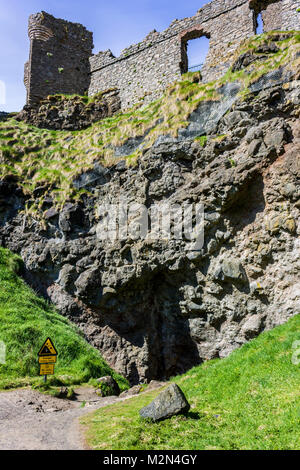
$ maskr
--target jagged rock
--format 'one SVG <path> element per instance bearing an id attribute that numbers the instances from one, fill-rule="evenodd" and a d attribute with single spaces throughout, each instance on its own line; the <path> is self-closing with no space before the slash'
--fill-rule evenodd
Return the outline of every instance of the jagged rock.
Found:
<path id="1" fill-rule="evenodd" d="M 53 207 L 49 209 L 45 212 L 44 216 L 46 220 L 48 220 L 52 218 L 57 216 L 58 214 L 58 212 L 56 208 Z"/>
<path id="2" fill-rule="evenodd" d="M 279 49 L 277 45 L 273 42 L 269 43 L 270 42 L 266 42 L 256 46 L 255 51 L 259 53 L 267 53 L 265 54 L 275 53 L 279 51 Z"/>
<path id="3" fill-rule="evenodd" d="M 250 339 L 254 337 L 258 334 L 261 329 L 262 323 L 262 319 L 260 315 L 252 315 L 252 316 L 248 318 L 246 322 L 243 325 L 241 329 L 241 333 L 244 334 L 247 339 Z"/>
<path id="4" fill-rule="evenodd" d="M 139 412 L 141 417 L 150 419 L 155 422 L 160 420 L 169 418 L 175 415 L 188 413 L 190 406 L 184 395 L 182 391 L 177 384 L 172 384 L 160 393 L 150 404 L 143 408 Z"/>
<path id="5" fill-rule="evenodd" d="M 232 68 L 233 72 L 235 72 L 247 67 L 251 64 L 259 60 L 265 60 L 267 56 L 263 55 L 260 55 L 260 56 L 250 51 L 247 51 L 247 52 L 241 55 L 236 61 L 233 65 Z"/>
<path id="6" fill-rule="evenodd" d="M 287 141 L 285 139 L 285 133 L 283 129 L 279 129 L 281 130 L 277 130 L 266 133 L 265 138 L 264 136 L 264 141 L 267 146 L 280 146 L 283 142 Z"/>
<path id="7" fill-rule="evenodd" d="M 65 264 L 62 268 L 59 274 L 59 277 L 57 282 L 61 285 L 61 287 L 67 291 L 67 292 L 74 293 L 74 283 L 78 275 L 75 267 L 69 264 Z"/>
<path id="8" fill-rule="evenodd" d="M 262 140 L 256 139 L 254 139 L 249 146 L 248 150 L 248 154 L 251 156 L 255 156 L 258 152 L 261 146 L 262 142 Z"/>
<path id="9" fill-rule="evenodd" d="M 4 112 L 0 111 L 0 122 L 3 121 L 7 120 L 10 116 L 9 113 Z"/>
<path id="10" fill-rule="evenodd" d="M 101 396 L 118 396 L 120 393 L 120 389 L 116 381 L 110 376 L 105 376 L 98 379 L 97 380 L 97 381 L 99 385 L 97 389 L 96 388 L 96 393 Z"/>
<path id="11" fill-rule="evenodd" d="M 120 394 L 120 397 L 128 397 L 138 395 L 142 390 L 142 386 L 140 385 L 136 385 L 130 388 L 131 389 L 126 390 Z"/>
<path id="12" fill-rule="evenodd" d="M 53 129 L 78 130 L 86 128 L 95 122 L 106 117 L 110 117 L 115 113 L 120 110 L 121 104 L 118 91 L 113 88 L 97 95 L 90 101 L 85 98 L 80 96 L 56 95 L 43 99 L 38 103 L 32 106 L 26 105 L 20 113 L 16 116 L 16 120 L 25 122 L 41 128 Z"/>
<path id="13" fill-rule="evenodd" d="M 152 379 L 167 379 L 183 372 L 206 359 L 225 356 L 264 329 L 280 324 L 299 311 L 299 204 L 300 148 L 299 108 L 299 81 L 289 78 L 284 69 L 276 80 L 282 81 L 274 86 L 273 79 L 261 81 L 256 91 L 240 100 L 235 85 L 226 86 L 227 101 L 220 111 L 218 102 L 202 103 L 190 122 L 195 132 L 204 129 L 205 145 L 201 145 L 193 136 L 179 132 L 178 137 L 164 135 L 142 154 L 135 166 L 127 167 L 124 163 L 106 168 L 95 165 L 83 170 L 74 183 L 77 189 L 87 184 L 89 192 L 82 197 L 81 203 L 66 204 L 59 213 L 55 212 L 46 192 L 43 209 L 49 217 L 43 226 L 24 215 L 28 197 L 17 185 L 13 175 L 0 183 L 0 242 L 22 256 L 25 265 L 24 274 L 26 281 L 52 301 L 60 312 L 78 325 L 88 340 L 99 350 L 110 366 L 127 377 L 132 385 L 148 382 Z M 120 197 L 126 197 L 128 203 L 139 202 L 149 208 L 160 201 L 177 204 L 204 203 L 204 246 L 194 251 L 187 239 L 140 240 L 127 236 L 122 240 L 107 241 L 99 239 L 99 225 L 96 210 L 100 204 L 118 202 Z M 248 152 L 254 140 L 260 141 L 250 157 Z M 262 319 L 259 327 L 247 320 L 253 317 Z M 211 135 L 205 132 L 206 123 L 211 131 Z"/>
<path id="14" fill-rule="evenodd" d="M 250 117 L 248 113 L 244 111 L 232 111 L 223 118 L 224 121 L 228 129 L 232 129 L 238 125 L 239 125 L 240 127 L 242 122 L 249 126 L 251 123 L 251 119 L 249 119 Z"/>
<path id="15" fill-rule="evenodd" d="M 280 232 L 281 228 L 287 230 L 292 233 L 295 233 L 297 228 L 296 223 L 293 217 L 289 214 L 290 213 L 284 212 L 279 214 L 277 213 L 272 213 L 266 218 L 266 222 L 265 224 L 266 228 L 270 233 L 270 234 L 274 235 Z"/>
<path id="16" fill-rule="evenodd" d="M 155 380 L 151 380 L 148 386 L 147 387 L 147 391 L 154 390 L 166 385 L 166 382 L 159 381 Z"/>
<path id="17" fill-rule="evenodd" d="M 97 305 L 102 297 L 101 278 L 98 270 L 94 268 L 90 268 L 80 274 L 80 276 L 75 280 L 76 293 L 80 298 L 86 301 L 88 305 Z"/>
<path id="18" fill-rule="evenodd" d="M 214 277 L 215 279 L 225 281 L 232 281 L 232 280 L 244 282 L 246 281 L 245 273 L 240 261 L 233 259 L 224 259 L 217 268 L 215 272 Z"/>
<path id="19" fill-rule="evenodd" d="M 296 185 L 292 183 L 288 183 L 281 187 L 280 191 L 282 195 L 288 197 L 292 199 L 294 199 L 295 195 L 297 197 L 300 192 L 300 189 L 296 187 Z"/>
<path id="20" fill-rule="evenodd" d="M 70 232 L 71 229 L 74 229 L 74 226 L 81 224 L 83 215 L 82 210 L 80 206 L 75 204 L 67 204 L 60 213 L 59 216 L 59 225 L 60 229 L 64 232 Z"/>
<path id="21" fill-rule="evenodd" d="M 255 127 L 251 127 L 247 132 L 245 139 L 249 144 L 254 140 L 259 140 L 261 141 L 264 134 L 263 129 L 264 128 L 257 126 L 253 126 Z"/>

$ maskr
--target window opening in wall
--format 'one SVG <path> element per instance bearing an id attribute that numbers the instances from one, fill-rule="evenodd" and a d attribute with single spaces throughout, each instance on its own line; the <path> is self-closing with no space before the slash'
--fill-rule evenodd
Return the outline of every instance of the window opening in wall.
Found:
<path id="1" fill-rule="evenodd" d="M 255 33 L 258 35 L 263 33 L 264 32 L 263 27 L 262 13 L 259 13 L 256 18 L 256 29 Z"/>
<path id="2" fill-rule="evenodd" d="M 209 40 L 206 36 L 203 36 L 193 39 L 187 41 L 186 45 L 187 49 L 187 70 L 193 72 L 201 70 L 206 58 L 209 48 Z"/>

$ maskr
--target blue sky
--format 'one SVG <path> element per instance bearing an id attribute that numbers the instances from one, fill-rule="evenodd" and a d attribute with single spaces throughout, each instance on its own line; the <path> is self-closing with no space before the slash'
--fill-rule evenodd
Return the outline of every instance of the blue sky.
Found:
<path id="1" fill-rule="evenodd" d="M 19 111 L 25 103 L 25 88 L 23 84 L 23 70 L 29 54 L 29 40 L 27 34 L 27 24 L 29 15 L 43 10 L 59 18 L 81 23 L 94 33 L 94 53 L 110 48 L 115 55 L 119 55 L 120 51 L 131 44 L 139 42 L 153 29 L 160 31 L 165 30 L 175 18 L 182 18 L 193 15 L 200 8 L 210 0 L 190 0 L 186 2 L 178 0 L 77 0 L 0 0 L 0 110 L 9 111 Z M 202 47 L 200 42 L 194 41 L 189 50 L 190 64 L 197 64 L 201 62 L 207 48 L 205 43 Z M 1 104 L 1 85 L 4 81 L 6 89 L 6 104 Z"/>

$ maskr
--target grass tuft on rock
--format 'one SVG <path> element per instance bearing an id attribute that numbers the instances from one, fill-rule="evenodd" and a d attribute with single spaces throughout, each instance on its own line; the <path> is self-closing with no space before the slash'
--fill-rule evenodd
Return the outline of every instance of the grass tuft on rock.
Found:
<path id="1" fill-rule="evenodd" d="M 145 106 L 137 106 L 104 119 L 81 131 L 52 131 L 31 126 L 12 118 L 0 123 L 0 179 L 14 179 L 28 197 L 25 213 L 37 220 L 44 220 L 43 201 L 46 197 L 52 197 L 55 205 L 59 210 L 67 201 L 77 201 L 89 194 L 86 188 L 77 189 L 73 183 L 79 175 L 93 169 L 95 162 L 100 163 L 104 166 L 111 166 L 124 158 L 128 166 L 135 165 L 142 153 L 151 147 L 159 136 L 169 134 L 176 137 L 179 129 L 188 127 L 190 114 L 204 101 L 214 101 L 220 99 L 218 91 L 225 83 L 237 82 L 241 84 L 240 98 L 247 96 L 251 84 L 265 74 L 279 68 L 283 65 L 294 71 L 300 66 L 299 51 L 299 32 L 289 32 L 287 38 L 277 42 L 278 52 L 269 54 L 267 58 L 258 58 L 246 68 L 235 72 L 230 68 L 222 78 L 208 83 L 199 82 L 199 72 L 184 74 L 179 81 L 169 86 L 161 98 Z M 233 61 L 242 54 L 251 51 L 263 43 L 272 42 L 272 38 L 280 33 L 275 31 L 256 36 L 243 42 L 234 54 Z M 115 157 L 115 148 L 124 145 L 129 138 L 143 138 L 143 146 L 126 157 Z M 78 97 L 88 104 L 96 97 Z M 59 95 L 62 100 L 68 100 L 69 96 Z M 38 188 L 41 195 L 37 196 L 33 194 Z"/>

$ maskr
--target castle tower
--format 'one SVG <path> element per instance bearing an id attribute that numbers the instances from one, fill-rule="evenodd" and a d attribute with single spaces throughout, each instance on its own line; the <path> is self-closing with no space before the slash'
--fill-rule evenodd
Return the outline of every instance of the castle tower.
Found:
<path id="1" fill-rule="evenodd" d="M 74 93 L 83 94 L 88 90 L 89 84 L 89 58 L 92 54 L 93 42 L 93 35 L 82 25 L 55 18 L 48 13 L 42 12 L 29 16 L 29 22 L 28 33 L 30 40 L 30 52 L 29 61 L 25 64 L 24 81 L 27 91 L 27 104 L 34 104 L 47 95 L 57 93 L 72 94 Z"/>

